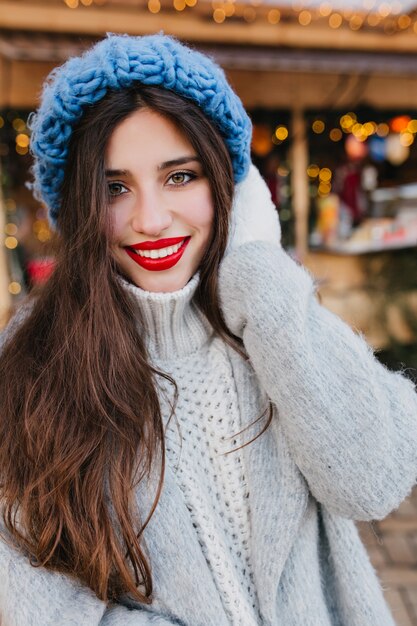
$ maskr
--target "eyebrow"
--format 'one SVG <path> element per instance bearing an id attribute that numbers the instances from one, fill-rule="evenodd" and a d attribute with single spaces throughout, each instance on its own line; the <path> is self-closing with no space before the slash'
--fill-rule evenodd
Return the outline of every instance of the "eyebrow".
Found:
<path id="1" fill-rule="evenodd" d="M 181 165 L 185 164 L 189 162 L 197 162 L 201 163 L 201 159 L 196 155 L 189 155 L 191 156 L 186 156 L 171 160 L 164 162 L 158 166 L 158 170 L 161 170 L 166 169 L 173 166 Z"/>
<path id="2" fill-rule="evenodd" d="M 180 158 L 170 160 L 162 163 L 158 166 L 158 171 L 161 171 L 170 167 L 181 165 L 191 162 L 196 162 L 201 163 L 201 159 L 196 155 L 189 155 L 191 156 L 178 157 Z M 128 176 L 131 174 L 128 170 L 114 169 L 108 169 L 104 172 L 107 177 Z"/>

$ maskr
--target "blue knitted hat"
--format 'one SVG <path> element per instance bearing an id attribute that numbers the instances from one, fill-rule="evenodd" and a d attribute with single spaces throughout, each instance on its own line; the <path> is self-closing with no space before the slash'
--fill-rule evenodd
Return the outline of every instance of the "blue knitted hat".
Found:
<path id="1" fill-rule="evenodd" d="M 70 138 L 74 127 L 81 118 L 86 107 L 100 101 L 109 90 L 120 90 L 138 82 L 143 84 L 161 86 L 195 102 L 220 131 L 225 141 L 232 160 L 235 182 L 245 179 L 250 163 L 250 146 L 252 126 L 240 100 L 228 83 L 222 69 L 208 57 L 181 44 L 171 37 L 163 35 L 136 37 L 124 35 L 109 35 L 81 56 L 72 58 L 51 73 L 44 87 L 40 107 L 30 120 L 31 135 L 31 150 L 34 157 L 33 174 L 34 178 L 33 189 L 35 196 L 47 204 L 51 222 L 55 225 L 60 206 L 60 195 L 65 170 Z"/>

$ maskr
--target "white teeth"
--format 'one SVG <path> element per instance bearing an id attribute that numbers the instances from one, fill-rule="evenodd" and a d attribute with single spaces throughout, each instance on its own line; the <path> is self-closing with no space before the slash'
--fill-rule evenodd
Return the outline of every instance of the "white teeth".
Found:
<path id="1" fill-rule="evenodd" d="M 151 250 L 134 250 L 139 256 L 147 258 L 152 258 L 154 259 L 159 258 L 163 258 L 172 254 L 176 253 L 183 244 L 185 239 L 179 243 L 175 245 L 164 248 Z"/>

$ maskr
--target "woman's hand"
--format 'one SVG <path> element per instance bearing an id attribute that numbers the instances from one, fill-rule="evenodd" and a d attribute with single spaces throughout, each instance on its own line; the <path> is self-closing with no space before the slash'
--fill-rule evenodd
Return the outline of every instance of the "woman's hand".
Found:
<path id="1" fill-rule="evenodd" d="M 236 185 L 232 212 L 228 245 L 226 251 L 227 255 L 244 243 L 256 240 L 268 241 L 280 246 L 281 232 L 277 209 L 272 201 L 270 192 L 264 180 L 256 167 L 252 164 L 245 179 Z"/>

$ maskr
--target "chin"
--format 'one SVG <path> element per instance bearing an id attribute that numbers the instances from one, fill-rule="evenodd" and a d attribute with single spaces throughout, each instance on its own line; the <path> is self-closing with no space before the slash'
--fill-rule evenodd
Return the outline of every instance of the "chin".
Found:
<path id="1" fill-rule="evenodd" d="M 169 270 L 165 271 L 159 272 L 148 272 L 145 276 L 141 271 L 140 275 L 130 276 L 130 280 L 137 286 L 146 291 L 158 293 L 168 293 L 177 291 L 185 287 L 194 274 L 194 272 L 188 271 L 179 272 L 174 274 Z"/>

